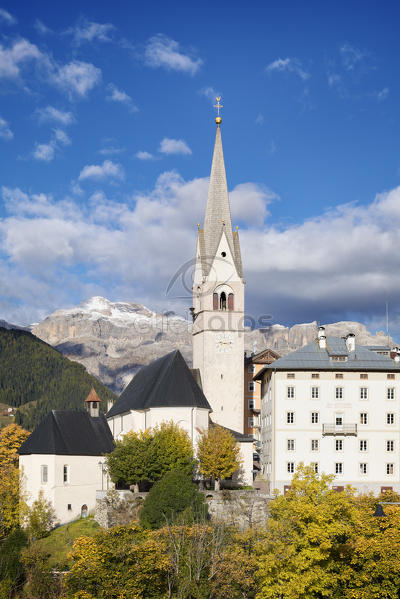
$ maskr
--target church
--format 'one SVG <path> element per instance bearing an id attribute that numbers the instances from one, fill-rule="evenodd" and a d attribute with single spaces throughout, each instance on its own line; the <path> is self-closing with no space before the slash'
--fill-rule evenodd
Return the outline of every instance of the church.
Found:
<path id="1" fill-rule="evenodd" d="M 193 282 L 193 369 L 189 369 L 180 352 L 175 351 L 142 368 L 135 376 L 104 418 L 99 412 L 99 399 L 93 390 L 86 401 L 87 413 L 78 412 L 52 411 L 20 448 L 20 461 L 28 504 L 33 503 L 41 490 L 54 507 L 58 520 L 63 524 L 95 509 L 96 490 L 104 488 L 104 454 L 112 450 L 113 440 L 120 439 L 127 433 L 154 427 L 164 421 L 173 421 L 187 431 L 195 450 L 200 436 L 214 423 L 230 430 L 240 447 L 242 462 L 241 470 L 233 476 L 238 484 L 251 485 L 253 481 L 253 437 L 244 434 L 244 283 L 238 229 L 233 232 L 221 135 L 220 98 L 217 98 L 218 116 L 208 195 L 203 229 L 198 224 L 198 231 Z"/>

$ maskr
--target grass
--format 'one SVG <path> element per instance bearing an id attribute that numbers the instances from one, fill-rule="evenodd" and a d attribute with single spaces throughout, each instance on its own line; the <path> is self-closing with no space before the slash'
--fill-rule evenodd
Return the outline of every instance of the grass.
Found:
<path id="1" fill-rule="evenodd" d="M 65 570 L 69 569 L 71 562 L 67 555 L 71 552 L 74 540 L 81 536 L 87 536 L 92 537 L 96 535 L 100 528 L 98 524 L 94 520 L 92 516 L 87 518 L 81 519 L 59 527 L 55 529 L 46 537 L 36 541 L 36 544 L 49 554 L 49 565 L 58 570 Z"/>

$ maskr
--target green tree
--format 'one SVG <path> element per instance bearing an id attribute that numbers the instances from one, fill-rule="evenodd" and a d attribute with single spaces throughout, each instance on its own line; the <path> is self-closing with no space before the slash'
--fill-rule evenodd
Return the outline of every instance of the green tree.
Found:
<path id="1" fill-rule="evenodd" d="M 122 482 L 137 487 L 140 482 L 156 482 L 167 472 L 173 469 L 178 469 L 192 475 L 194 466 L 192 445 L 187 433 L 177 425 L 172 422 L 166 422 L 151 430 L 139 433 L 127 433 L 122 440 L 118 441 L 113 452 L 107 455 L 107 464 L 113 483 Z"/>
<path id="2" fill-rule="evenodd" d="M 207 430 L 202 436 L 198 444 L 197 456 L 199 461 L 199 470 L 205 477 L 215 478 L 215 489 L 219 490 L 221 480 L 230 476 L 239 469 L 241 462 L 240 453 L 240 449 L 233 436 L 228 430 L 218 425 L 214 425 Z"/>
<path id="3" fill-rule="evenodd" d="M 138 433 L 130 432 L 125 435 L 122 440 L 117 441 L 114 451 L 107 455 L 107 466 L 111 479 L 116 483 L 123 482 L 129 485 L 134 485 L 137 492 L 139 483 L 144 481 L 151 482 L 152 478 L 151 472 L 152 470 L 152 455 L 150 446 L 153 440 L 152 434 L 148 431 Z"/>
<path id="4" fill-rule="evenodd" d="M 25 519 L 25 526 L 29 539 L 39 539 L 47 536 L 50 531 L 54 526 L 56 517 L 54 509 L 49 501 L 44 496 L 43 490 L 40 490 L 38 497 L 32 504 L 33 505 L 26 509 Z"/>
<path id="5" fill-rule="evenodd" d="M 318 476 L 311 467 L 307 467 L 301 464 L 293 477 L 290 489 L 284 497 L 280 495 L 270 503 L 270 516 L 267 522 L 265 539 L 257 547 L 259 569 L 258 574 L 260 588 L 256 599 L 307 599 L 327 597 L 343 597 L 353 574 L 350 565 L 357 520 L 357 511 L 353 491 L 349 488 L 343 492 L 339 493 L 329 488 L 334 476 L 323 475 Z"/>
<path id="6" fill-rule="evenodd" d="M 175 521 L 181 516 L 187 521 L 192 521 L 196 518 L 205 516 L 207 507 L 204 502 L 204 494 L 198 492 L 197 487 L 186 473 L 178 470 L 171 470 L 164 475 L 151 489 L 144 502 L 143 507 L 140 513 L 140 523 L 146 528 L 156 529 Z"/>

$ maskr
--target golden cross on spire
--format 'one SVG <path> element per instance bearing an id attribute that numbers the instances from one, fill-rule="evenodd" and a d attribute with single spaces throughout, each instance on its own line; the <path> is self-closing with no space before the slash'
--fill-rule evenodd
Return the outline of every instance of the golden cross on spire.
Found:
<path id="1" fill-rule="evenodd" d="M 223 108 L 223 105 L 220 104 L 221 97 L 216 97 L 217 103 L 217 104 L 212 107 L 217 108 L 217 115 L 219 118 L 220 114 L 219 113 L 221 108 Z"/>

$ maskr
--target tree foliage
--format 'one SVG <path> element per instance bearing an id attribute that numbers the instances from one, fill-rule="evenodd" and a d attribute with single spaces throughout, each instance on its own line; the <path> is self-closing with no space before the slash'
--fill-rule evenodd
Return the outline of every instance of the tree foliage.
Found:
<path id="1" fill-rule="evenodd" d="M 169 422 L 144 432 L 126 434 L 122 440 L 116 442 L 116 446 L 112 453 L 107 455 L 107 464 L 110 475 L 113 482 L 124 482 L 130 485 L 136 485 L 141 482 L 154 482 L 158 480 L 167 472 L 173 469 L 178 469 L 185 472 L 189 475 L 193 473 L 193 451 L 190 439 L 186 432 L 173 422 Z"/>
<path id="2" fill-rule="evenodd" d="M 20 493 L 20 473 L 18 467 L 18 450 L 20 446 L 30 434 L 19 426 L 15 424 L 11 424 L 0 431 L 0 538 L 5 536 L 11 531 L 15 529 L 19 526 L 20 518 L 20 509 L 23 502 L 23 498 Z"/>
<path id="3" fill-rule="evenodd" d="M 46 499 L 42 490 L 40 490 L 38 497 L 26 511 L 24 515 L 24 523 L 29 539 L 37 539 L 44 538 L 54 526 L 56 518 L 54 509 L 51 503 Z"/>
<path id="4" fill-rule="evenodd" d="M 204 495 L 197 490 L 197 485 L 194 484 L 186 472 L 175 470 L 171 470 L 164 475 L 151 489 L 146 498 L 142 509 L 140 512 L 140 521 L 143 527 L 153 529 L 162 527 L 167 523 L 171 523 L 177 520 L 180 516 L 184 515 L 184 519 L 188 521 L 192 521 L 199 516 L 204 519 L 207 507 L 204 503 Z"/>
<path id="5" fill-rule="evenodd" d="M 202 474 L 207 477 L 213 478 L 219 481 L 230 476 L 239 469 L 241 462 L 240 453 L 240 449 L 233 436 L 228 430 L 218 425 L 214 425 L 204 432 L 198 444 L 197 456 L 199 461 L 199 469 Z"/>
<path id="6" fill-rule="evenodd" d="M 108 399 L 114 400 L 116 396 L 99 381 L 87 372 L 83 366 L 61 355 L 58 351 L 26 331 L 0 329 L 0 402 L 18 408 L 15 417 L 15 422 L 32 431 L 52 409 L 83 409 L 85 399 L 93 385 L 102 401 L 101 408 L 105 410 Z"/>

